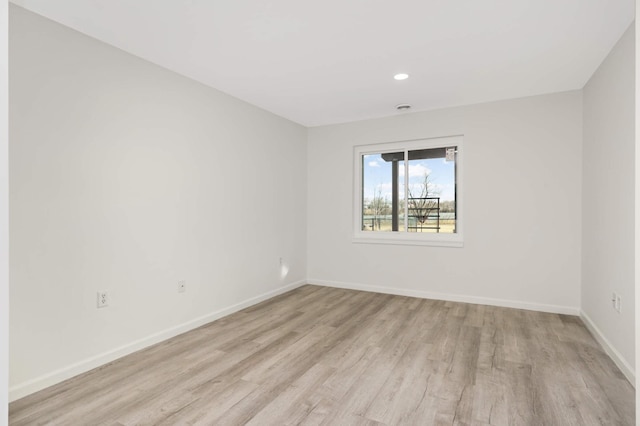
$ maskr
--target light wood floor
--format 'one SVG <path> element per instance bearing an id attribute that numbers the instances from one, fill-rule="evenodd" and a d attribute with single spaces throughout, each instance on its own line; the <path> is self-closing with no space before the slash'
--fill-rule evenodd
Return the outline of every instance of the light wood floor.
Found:
<path id="1" fill-rule="evenodd" d="M 185 424 L 226 425 L 282 425 L 286 424 L 365 425 L 634 425 L 634 390 L 576 317 L 486 306 L 429 300 L 311 286 L 303 287 L 222 319 L 10 404 L 10 424 L 117 425 L 165 425 Z"/>

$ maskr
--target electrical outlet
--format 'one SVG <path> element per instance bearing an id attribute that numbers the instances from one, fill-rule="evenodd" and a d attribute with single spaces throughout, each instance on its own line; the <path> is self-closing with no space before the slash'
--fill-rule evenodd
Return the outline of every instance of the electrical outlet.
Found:
<path id="1" fill-rule="evenodd" d="M 98 291 L 97 294 L 97 307 L 99 308 L 103 308 L 108 306 L 109 304 L 109 295 L 108 291 Z"/>
<path id="2" fill-rule="evenodd" d="M 618 293 L 614 292 L 613 291 L 611 300 L 613 309 L 617 312 L 620 313 L 621 311 L 621 297 Z"/>
<path id="3" fill-rule="evenodd" d="M 178 282 L 178 292 L 182 293 L 185 292 L 186 292 L 186 280 L 181 280 L 179 281 Z"/>

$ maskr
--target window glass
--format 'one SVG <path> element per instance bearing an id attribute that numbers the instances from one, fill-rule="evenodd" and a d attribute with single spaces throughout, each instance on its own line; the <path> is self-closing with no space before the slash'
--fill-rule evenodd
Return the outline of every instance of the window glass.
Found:
<path id="1" fill-rule="evenodd" d="M 408 184 L 407 189 L 408 211 L 408 221 L 407 232 L 416 232 L 455 233 L 456 212 L 455 205 L 455 157 L 452 161 L 446 159 L 446 148 L 438 148 L 434 149 L 414 150 L 408 152 Z M 400 173 L 404 174 L 404 167 Z M 456 147 L 449 147 L 455 150 Z"/>
<path id="2" fill-rule="evenodd" d="M 404 202 L 405 198 L 404 191 L 405 186 L 403 177 L 399 173 L 399 169 L 404 167 L 404 152 L 362 155 L 363 184 L 362 189 L 362 230 L 384 232 L 397 231 L 403 227 L 405 214 Z"/>
<path id="3" fill-rule="evenodd" d="M 430 139 L 355 147 L 356 172 L 354 210 L 355 238 L 373 242 L 384 242 L 403 240 L 416 244 L 436 242 L 432 245 L 462 246 L 461 197 L 461 182 L 462 136 Z"/>

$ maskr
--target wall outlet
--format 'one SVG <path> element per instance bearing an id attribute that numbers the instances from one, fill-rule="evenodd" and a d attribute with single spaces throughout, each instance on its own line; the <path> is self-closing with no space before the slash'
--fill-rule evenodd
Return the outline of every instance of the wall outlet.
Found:
<path id="1" fill-rule="evenodd" d="M 97 307 L 99 308 L 103 308 L 108 306 L 109 304 L 109 295 L 108 291 L 98 291 L 97 294 Z"/>
<path id="2" fill-rule="evenodd" d="M 611 300 L 613 309 L 617 312 L 620 313 L 621 311 L 621 297 L 618 293 L 614 292 L 613 291 Z"/>
<path id="3" fill-rule="evenodd" d="M 181 293 L 186 292 L 186 280 L 182 280 L 178 281 L 178 292 Z"/>

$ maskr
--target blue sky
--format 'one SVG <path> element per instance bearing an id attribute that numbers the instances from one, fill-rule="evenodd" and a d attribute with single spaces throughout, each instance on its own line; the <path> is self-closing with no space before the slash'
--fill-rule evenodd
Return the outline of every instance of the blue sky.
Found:
<path id="1" fill-rule="evenodd" d="M 455 181 L 454 172 L 454 162 L 446 162 L 444 158 L 412 160 L 409 163 L 409 184 L 414 196 L 419 195 L 425 173 L 428 173 L 436 191 L 440 192 L 441 201 L 454 200 Z M 363 165 L 364 189 L 364 198 L 372 199 L 379 189 L 382 196 L 391 200 L 392 180 L 391 162 L 384 161 L 380 154 L 364 155 Z M 400 188 L 401 192 L 400 198 L 403 199 L 404 164 L 401 164 L 399 172 L 401 184 Z"/>

